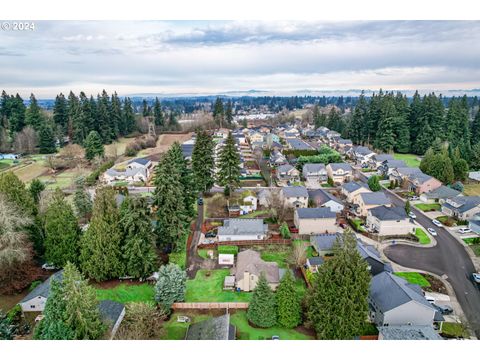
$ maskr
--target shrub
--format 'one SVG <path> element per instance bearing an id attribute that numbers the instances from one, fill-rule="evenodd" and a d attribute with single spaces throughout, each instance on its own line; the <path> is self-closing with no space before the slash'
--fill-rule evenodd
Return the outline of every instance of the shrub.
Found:
<path id="1" fill-rule="evenodd" d="M 177 264 L 168 264 L 160 267 L 158 280 L 155 287 L 155 299 L 160 305 L 165 312 L 169 313 L 172 305 L 176 302 L 181 302 L 185 300 L 186 284 L 186 272 L 181 269 Z"/>
<path id="2" fill-rule="evenodd" d="M 217 249 L 219 254 L 228 254 L 237 255 L 238 253 L 238 246 L 232 245 L 219 245 Z"/>
<path id="3" fill-rule="evenodd" d="M 155 338 L 157 331 L 159 328 L 159 322 L 167 317 L 165 313 L 162 309 L 156 309 L 152 304 L 142 303 L 130 303 L 126 305 L 126 312 L 125 317 L 115 338 L 125 340 L 143 340 Z"/>
<path id="4" fill-rule="evenodd" d="M 289 228 L 286 222 L 283 222 L 279 229 L 280 231 L 281 236 L 285 239 L 290 239 L 291 235 Z"/>
<path id="5" fill-rule="evenodd" d="M 85 180 L 85 184 L 88 186 L 93 186 L 96 182 L 101 174 L 114 165 L 114 161 L 110 159 L 110 161 L 105 162 L 102 164 L 95 170 L 89 175 L 87 176 Z"/>

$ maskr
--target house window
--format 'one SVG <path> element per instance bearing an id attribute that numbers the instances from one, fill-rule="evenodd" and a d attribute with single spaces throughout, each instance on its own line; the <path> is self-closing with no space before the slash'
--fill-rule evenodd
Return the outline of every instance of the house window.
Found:
<path id="1" fill-rule="evenodd" d="M 31 310 L 32 309 L 35 309 L 35 305 L 30 305 Z"/>

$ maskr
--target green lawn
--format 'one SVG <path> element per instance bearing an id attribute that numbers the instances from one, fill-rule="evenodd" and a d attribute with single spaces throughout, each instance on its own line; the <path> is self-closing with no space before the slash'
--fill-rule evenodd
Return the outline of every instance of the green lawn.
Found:
<path id="1" fill-rule="evenodd" d="M 269 214 L 269 210 L 258 210 L 251 213 L 243 215 L 242 215 L 238 218 L 255 218 L 259 216 L 267 215 Z"/>
<path id="2" fill-rule="evenodd" d="M 361 219 L 357 218 L 353 219 L 351 219 L 351 222 L 356 230 L 360 232 L 364 232 L 366 231 L 364 227 L 362 226 L 364 223 L 365 222 Z"/>
<path id="3" fill-rule="evenodd" d="M 172 263 L 177 264 L 180 268 L 185 269 L 186 265 L 186 251 L 182 251 L 182 252 L 173 253 L 169 254 L 169 262 Z"/>
<path id="4" fill-rule="evenodd" d="M 441 334 L 446 336 L 449 337 L 456 337 L 469 338 L 469 335 L 463 324 L 459 323 L 454 323 L 444 322 L 442 326 L 442 330 Z"/>
<path id="5" fill-rule="evenodd" d="M 430 243 L 430 239 L 428 235 L 426 234 L 424 230 L 420 228 L 416 228 L 415 233 L 415 235 L 418 239 L 420 244 L 425 245 Z"/>
<path id="6" fill-rule="evenodd" d="M 291 251 L 290 247 L 283 247 L 277 246 L 274 248 L 270 248 L 270 247 L 266 249 L 261 251 L 261 259 L 265 261 L 272 262 L 276 262 L 280 268 L 287 268 L 288 266 L 287 262 L 289 257 L 291 253 Z"/>
<path id="7" fill-rule="evenodd" d="M 198 249 L 198 251 L 197 252 L 199 256 L 205 259 L 210 259 L 209 255 L 208 257 L 208 252 L 212 249 Z M 216 252 L 214 249 L 214 259 L 216 256 Z"/>
<path id="8" fill-rule="evenodd" d="M 474 252 L 477 257 L 480 257 L 480 244 L 472 244 L 474 245 L 470 245 L 470 247 Z"/>
<path id="9" fill-rule="evenodd" d="M 3 170 L 4 170 L 12 166 L 13 164 L 13 160 L 2 159 L 1 161 L 0 159 L 0 171 Z"/>
<path id="10" fill-rule="evenodd" d="M 476 183 L 477 184 L 465 184 L 464 187 L 464 191 L 465 195 L 472 196 L 480 196 L 480 184 Z"/>
<path id="11" fill-rule="evenodd" d="M 246 311 L 237 311 L 235 314 L 231 315 L 231 324 L 236 326 L 237 330 L 237 340 L 258 340 L 271 339 L 271 337 L 275 335 L 280 337 L 281 340 L 305 340 L 312 339 L 312 337 L 299 332 L 294 329 L 287 329 L 278 327 L 274 327 L 266 329 L 254 328 L 249 325 L 246 315 Z"/>
<path id="12" fill-rule="evenodd" d="M 177 317 L 181 315 L 187 315 L 191 320 L 191 324 L 193 324 L 207 319 L 213 317 L 210 315 L 205 315 L 197 314 L 193 315 L 188 313 L 188 314 L 174 312 L 169 320 L 165 322 L 162 326 L 161 332 L 160 339 L 165 340 L 184 340 L 186 335 L 189 324 L 185 323 L 177 322 Z"/>
<path id="13" fill-rule="evenodd" d="M 480 237 L 472 237 L 468 238 L 463 238 L 463 241 L 467 244 L 469 245 L 478 244 L 480 243 Z"/>
<path id="14" fill-rule="evenodd" d="M 222 269 L 220 270 L 214 270 L 210 271 L 206 270 L 199 270 L 196 275 L 195 279 L 187 280 L 186 289 L 186 302 L 249 302 L 253 293 L 228 291 L 223 291 L 223 285 L 225 276 L 229 275 L 230 270 L 226 269 Z"/>
<path id="15" fill-rule="evenodd" d="M 398 160 L 402 160 L 410 167 L 419 167 L 420 163 L 421 162 L 417 159 L 418 155 L 412 154 L 406 154 L 394 153 L 394 159 Z"/>
<path id="16" fill-rule="evenodd" d="M 154 302 L 154 289 L 153 285 L 147 284 L 130 284 L 132 285 L 125 284 L 121 284 L 116 287 L 108 289 L 96 289 L 97 299 L 100 300 L 109 300 L 116 301 L 121 303 L 138 302 Z"/>
<path id="17" fill-rule="evenodd" d="M 425 277 L 420 274 L 416 272 L 397 272 L 393 274 L 403 278 L 412 284 L 416 284 L 422 287 L 430 287 L 431 285 Z"/>
<path id="18" fill-rule="evenodd" d="M 425 212 L 432 211 L 440 211 L 441 209 L 441 205 L 439 204 L 433 203 L 435 204 L 415 204 L 414 206 L 420 210 Z"/>

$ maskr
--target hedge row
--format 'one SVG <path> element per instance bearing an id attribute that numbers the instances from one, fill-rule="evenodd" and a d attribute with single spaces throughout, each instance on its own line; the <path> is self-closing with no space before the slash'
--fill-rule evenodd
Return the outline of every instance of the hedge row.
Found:
<path id="1" fill-rule="evenodd" d="M 217 249 L 219 254 L 230 254 L 237 255 L 238 253 L 238 246 L 232 245 L 219 245 Z"/>

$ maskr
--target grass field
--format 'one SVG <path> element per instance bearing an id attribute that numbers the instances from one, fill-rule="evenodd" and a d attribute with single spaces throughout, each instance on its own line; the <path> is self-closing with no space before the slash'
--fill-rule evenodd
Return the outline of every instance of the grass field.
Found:
<path id="1" fill-rule="evenodd" d="M 308 340 L 313 338 L 305 334 L 299 332 L 294 329 L 287 329 L 278 327 L 274 327 L 266 329 L 254 328 L 249 325 L 245 311 L 237 311 L 235 314 L 231 315 L 231 324 L 237 327 L 237 340 L 265 340 L 270 339 L 274 336 L 279 336 L 281 340 Z"/>
<path id="2" fill-rule="evenodd" d="M 173 253 L 169 254 L 169 262 L 172 263 L 177 264 L 180 268 L 185 269 L 186 263 L 186 251 L 182 251 L 182 252 Z"/>
<path id="3" fill-rule="evenodd" d="M 105 154 L 109 156 L 115 157 L 123 155 L 128 144 L 134 141 L 136 139 L 134 138 L 119 138 L 115 143 L 109 144 L 105 146 Z"/>
<path id="4" fill-rule="evenodd" d="M 428 235 L 426 234 L 424 230 L 420 228 L 416 228 L 415 233 L 415 234 L 418 239 L 420 244 L 425 245 L 430 243 L 430 239 Z"/>
<path id="5" fill-rule="evenodd" d="M 206 270 L 199 270 L 196 275 L 195 279 L 187 280 L 186 291 L 186 302 L 249 302 L 253 293 L 241 292 L 223 291 L 223 285 L 225 276 L 229 275 L 230 271 L 227 269 L 223 270 L 214 270 L 210 271 Z"/>
<path id="6" fill-rule="evenodd" d="M 13 164 L 13 160 L 6 159 L 2 159 L 1 161 L 0 159 L 0 171 L 5 170 L 12 166 Z"/>
<path id="7" fill-rule="evenodd" d="M 432 211 L 440 211 L 441 209 L 441 205 L 439 204 L 433 203 L 435 204 L 415 204 L 414 206 L 418 209 L 425 212 Z"/>
<path id="8" fill-rule="evenodd" d="M 464 187 L 464 193 L 469 196 L 480 196 L 480 183 L 476 184 L 465 184 Z"/>
<path id="9" fill-rule="evenodd" d="M 90 172 L 90 170 L 83 168 L 75 168 L 73 169 L 69 169 L 64 171 L 60 173 L 55 176 L 49 175 L 40 176 L 38 179 L 45 183 L 47 189 L 53 189 L 57 188 L 64 189 L 72 187 L 75 183 L 76 179 L 81 176 L 87 176 Z"/>
<path id="10" fill-rule="evenodd" d="M 130 284 L 132 285 L 125 284 L 121 284 L 113 288 L 105 289 L 96 289 L 97 297 L 98 300 L 109 300 L 116 301 L 121 303 L 138 302 L 154 302 L 154 287 L 149 284 Z"/>
<path id="11" fill-rule="evenodd" d="M 39 160 L 33 163 L 13 169 L 13 171 L 23 182 L 27 183 L 47 173 L 49 169 L 45 165 L 43 160 Z"/>
<path id="12" fill-rule="evenodd" d="M 406 163 L 408 167 L 419 167 L 420 163 L 421 162 L 417 159 L 418 155 L 412 154 L 404 154 L 396 153 L 393 155 L 395 160 L 402 160 Z"/>
<path id="13" fill-rule="evenodd" d="M 403 278 L 412 284 L 416 284 L 422 287 L 427 287 L 431 286 L 427 279 L 420 274 L 415 272 L 397 272 L 393 274 Z"/>
<path id="14" fill-rule="evenodd" d="M 470 336 L 469 335 L 463 324 L 459 323 L 454 323 L 444 322 L 442 326 L 442 335 L 449 337 L 456 337 L 467 338 Z"/>
<path id="15" fill-rule="evenodd" d="M 258 210 L 251 213 L 245 215 L 241 215 L 240 218 L 255 218 L 259 216 L 262 216 L 270 214 L 268 210 Z"/>
<path id="16" fill-rule="evenodd" d="M 175 312 L 168 321 L 163 324 L 161 332 L 160 339 L 165 340 L 184 340 L 186 335 L 187 330 L 189 325 L 188 323 L 183 323 L 177 322 L 177 317 L 183 315 L 188 316 L 191 320 L 191 324 L 197 323 L 208 319 L 212 317 L 211 315 L 200 314 L 180 313 Z"/>
<path id="17" fill-rule="evenodd" d="M 277 246 L 273 247 L 273 246 L 265 249 L 261 251 L 261 259 L 265 261 L 272 262 L 276 262 L 280 268 L 287 268 L 288 259 L 291 253 L 291 248 L 286 246 L 285 247 Z"/>

